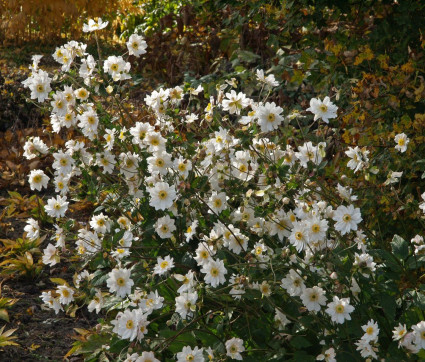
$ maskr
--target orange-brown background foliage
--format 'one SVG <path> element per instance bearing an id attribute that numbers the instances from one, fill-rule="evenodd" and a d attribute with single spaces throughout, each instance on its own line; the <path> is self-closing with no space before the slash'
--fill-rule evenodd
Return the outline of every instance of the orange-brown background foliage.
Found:
<path id="1" fill-rule="evenodd" d="M 82 28 L 82 24 L 87 17 L 93 17 L 112 18 L 117 12 L 124 13 L 137 10 L 132 5 L 132 0 L 98 0 L 94 1 L 90 0 L 0 0 L 0 39 L 5 44 L 16 43 L 21 43 L 25 41 L 33 41 L 50 42 L 61 37 L 78 38 L 81 34 Z"/>

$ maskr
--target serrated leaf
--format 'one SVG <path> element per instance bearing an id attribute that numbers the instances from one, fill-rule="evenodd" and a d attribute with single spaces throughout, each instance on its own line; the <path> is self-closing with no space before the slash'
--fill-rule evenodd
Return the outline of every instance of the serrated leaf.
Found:
<path id="1" fill-rule="evenodd" d="M 414 256 L 409 257 L 406 262 L 406 266 L 410 269 L 417 269 L 422 267 L 425 266 L 425 257 L 424 255 L 420 256 L 412 255 Z"/>
<path id="2" fill-rule="evenodd" d="M 423 292 L 417 291 L 412 291 L 411 294 L 413 298 L 415 305 L 419 308 L 423 310 L 425 309 L 425 295 Z"/>
<path id="3" fill-rule="evenodd" d="M 393 254 L 398 258 L 402 260 L 406 259 L 407 258 L 409 254 L 409 250 L 407 242 L 400 236 L 398 235 L 394 235 L 394 236 L 391 243 L 392 249 Z"/>
<path id="4" fill-rule="evenodd" d="M 311 344 L 306 338 L 300 336 L 296 336 L 291 340 L 290 344 L 297 349 L 301 350 L 312 345 Z"/>
<path id="5" fill-rule="evenodd" d="M 396 261 L 397 259 L 395 255 L 385 250 L 380 249 L 376 249 L 374 250 L 370 250 L 370 254 L 374 256 L 376 255 L 376 256 L 380 258 L 384 261 L 385 265 L 393 271 L 398 273 L 402 272 L 402 269 L 400 265 Z"/>

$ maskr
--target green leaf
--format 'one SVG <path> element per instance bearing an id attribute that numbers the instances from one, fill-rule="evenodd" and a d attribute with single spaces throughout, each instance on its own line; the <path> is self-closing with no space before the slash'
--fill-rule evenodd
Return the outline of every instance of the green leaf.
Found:
<path id="1" fill-rule="evenodd" d="M 394 320 L 397 306 L 396 302 L 395 297 L 387 294 L 382 294 L 378 296 L 379 301 L 385 314 L 389 319 L 390 320 Z"/>
<path id="2" fill-rule="evenodd" d="M 423 310 L 425 309 L 425 295 L 423 292 L 417 291 L 412 291 L 411 293 L 414 302 L 417 307 Z"/>
<path id="3" fill-rule="evenodd" d="M 406 259 L 407 258 L 409 254 L 409 250 L 407 242 L 401 237 L 398 235 L 394 235 L 393 239 L 391 243 L 392 249 L 393 254 L 398 258 L 402 260 Z"/>
<path id="4" fill-rule="evenodd" d="M 260 56 L 256 54 L 249 51 L 243 50 L 238 50 L 237 53 L 237 55 L 240 61 L 243 62 L 249 63 L 253 63 L 260 59 Z"/>
<path id="5" fill-rule="evenodd" d="M 417 355 L 418 355 L 418 356 L 421 360 L 425 360 L 425 350 L 423 349 L 421 349 Z"/>
<path id="6" fill-rule="evenodd" d="M 306 353 L 308 352 L 302 351 L 298 351 L 294 353 L 294 357 L 293 357 L 292 361 L 300 361 L 307 362 L 311 361 L 312 362 L 316 360 L 315 357 L 314 357 L 310 355 Z"/>
<path id="7" fill-rule="evenodd" d="M 181 351 L 184 346 L 189 345 L 194 345 L 196 342 L 196 338 L 190 332 L 186 332 L 178 335 L 179 331 L 175 331 L 168 329 L 164 329 L 160 331 L 159 336 L 166 339 L 169 344 L 168 348 L 172 353 L 176 353 Z"/>
<path id="8" fill-rule="evenodd" d="M 380 249 L 376 249 L 374 250 L 370 250 L 370 254 L 374 256 L 376 256 L 384 261 L 386 266 L 390 269 L 395 272 L 400 273 L 403 271 L 401 267 L 397 261 L 397 257 L 393 254 L 385 250 Z"/>
<path id="9" fill-rule="evenodd" d="M 302 349 L 311 346 L 311 344 L 306 338 L 299 336 L 297 336 L 293 338 L 290 343 L 293 347 L 297 349 Z"/>
<path id="10" fill-rule="evenodd" d="M 417 269 L 421 267 L 425 266 L 425 257 L 424 255 L 420 256 L 413 255 L 407 259 L 406 264 L 407 268 L 412 269 Z"/>

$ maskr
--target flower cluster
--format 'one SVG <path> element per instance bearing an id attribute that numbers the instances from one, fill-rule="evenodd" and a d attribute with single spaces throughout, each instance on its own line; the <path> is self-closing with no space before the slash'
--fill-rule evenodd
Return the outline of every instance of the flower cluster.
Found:
<path id="1" fill-rule="evenodd" d="M 200 361 L 217 358 L 243 359 L 245 355 L 264 358 L 284 355 L 285 348 L 318 345 L 310 350 L 320 360 L 334 361 L 337 354 L 352 349 L 350 331 L 355 329 L 359 320 L 368 321 L 362 328 L 366 334 L 355 344 L 361 356 L 375 358 L 379 355 L 377 323 L 365 315 L 360 302 L 382 287 L 377 278 L 386 265 L 369 240 L 373 233 L 362 229 L 363 215 L 351 188 L 329 180 L 325 171 L 329 141 L 322 132 L 312 135 L 298 132 L 300 125 L 294 114 L 262 93 L 263 88 L 270 90 L 279 85 L 274 76 L 259 69 L 252 77 L 260 82 L 260 90 L 249 96 L 240 89 L 234 80 L 223 82 L 203 107 L 202 87 L 179 86 L 159 89 L 147 94 L 143 111 L 128 107 L 121 99 L 120 86 L 131 81 L 131 62 L 124 56 L 110 56 L 102 63 L 86 52 L 85 44 L 70 42 L 56 50 L 54 57 L 62 66 L 62 72 L 56 81 L 36 66 L 25 84 L 31 91 L 31 99 L 47 103 L 52 129 L 57 132 L 72 128 L 74 136 L 60 149 L 49 149 L 40 138 L 29 139 L 25 146 L 25 156 L 30 159 L 51 153 L 53 162 L 51 171 L 33 170 L 29 176 L 30 188 L 37 191 L 53 186 L 57 195 L 48 199 L 44 209 L 56 226 L 52 238 L 57 244 L 48 244 L 44 251 L 43 263 L 52 267 L 71 255 L 81 266 L 73 281 L 74 287 L 61 280 L 57 289 L 43 292 L 42 301 L 57 313 L 71 310 L 73 302 L 85 304 L 90 312 L 105 313 L 106 317 L 100 328 L 102 335 L 121 342 L 119 353 L 128 348 L 127 361 L 141 361 L 172 357 L 180 361 Z M 326 124 L 337 115 L 338 107 L 326 97 L 312 99 L 304 121 L 312 123 L 320 119 Z M 369 168 L 369 151 L 357 146 L 344 152 L 350 159 L 347 166 L 353 173 Z M 88 219 L 69 211 L 82 194 L 89 195 L 97 207 Z M 132 34 L 127 42 L 128 56 L 140 56 L 146 52 L 146 43 L 140 35 Z M 36 220 L 30 219 L 25 229 L 28 238 L 37 239 L 42 233 Z M 415 354 L 424 346 L 420 341 L 424 321 L 413 327 Z M 101 29 L 108 25 L 100 20 L 83 26 L 86 33 Z M 413 351 L 407 337 L 397 332 L 401 346 Z M 417 237 L 415 242 L 418 255 L 424 242 Z M 364 287 L 369 291 L 360 297 Z"/>

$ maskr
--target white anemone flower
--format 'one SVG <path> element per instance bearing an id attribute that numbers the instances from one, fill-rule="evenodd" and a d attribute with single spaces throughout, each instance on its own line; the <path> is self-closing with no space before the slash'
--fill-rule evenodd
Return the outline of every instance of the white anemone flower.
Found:
<path id="1" fill-rule="evenodd" d="M 348 206 L 348 207 L 341 205 L 334 212 L 333 220 L 336 221 L 335 228 L 338 231 L 343 235 L 344 235 L 353 230 L 355 231 L 357 230 L 357 226 L 362 220 L 361 214 L 359 208 L 354 208 L 353 204 Z"/>
<path id="2" fill-rule="evenodd" d="M 127 43 L 126 43 L 128 51 L 129 51 L 129 55 L 133 55 L 137 57 L 141 55 L 146 53 L 147 44 L 143 37 L 137 34 L 132 34 L 129 38 Z"/>
<path id="3" fill-rule="evenodd" d="M 318 312 L 321 310 L 321 306 L 322 306 L 326 305 L 326 301 L 325 292 L 321 287 L 315 286 L 311 288 L 306 288 L 303 292 L 300 297 L 305 307 L 310 311 L 314 311 Z"/>
<path id="4" fill-rule="evenodd" d="M 206 274 L 204 278 L 205 282 L 213 287 L 217 287 L 220 283 L 221 284 L 225 283 L 226 279 L 225 278 L 225 274 L 227 274 L 227 270 L 225 269 L 223 261 L 221 260 L 213 261 L 215 260 L 210 260 L 207 264 L 202 267 L 201 272 L 205 274 Z"/>
<path id="5" fill-rule="evenodd" d="M 328 304 L 328 308 L 326 309 L 326 313 L 330 316 L 332 321 L 339 324 L 343 324 L 345 320 L 351 320 L 350 312 L 351 314 L 354 310 L 354 307 L 350 305 L 350 298 L 340 298 L 334 295 L 333 301 Z"/>
<path id="6" fill-rule="evenodd" d="M 97 22 L 90 18 L 87 24 L 83 24 L 83 32 L 91 32 L 103 29 L 107 26 L 109 22 L 107 21 L 103 22 L 101 18 L 99 18 L 98 17 Z"/>
<path id="7" fill-rule="evenodd" d="M 394 139 L 394 140 L 396 143 L 395 149 L 403 153 L 407 150 L 407 146 L 410 141 L 410 139 L 408 139 L 406 134 L 404 133 L 400 133 L 402 134 L 397 134 Z"/>
<path id="8" fill-rule="evenodd" d="M 245 351 L 245 347 L 243 345 L 244 341 L 241 339 L 237 338 L 233 338 L 231 339 L 226 341 L 225 345 L 226 347 L 226 355 L 233 359 L 239 360 L 243 359 L 240 353 L 241 353 Z"/>
<path id="9" fill-rule="evenodd" d="M 157 182 L 154 187 L 148 189 L 151 198 L 149 204 L 157 210 L 165 210 L 171 207 L 173 203 L 177 196 L 176 191 L 174 186 L 170 186 L 167 182 Z"/>
<path id="10" fill-rule="evenodd" d="M 312 98 L 310 101 L 310 107 L 306 110 L 314 113 L 314 120 L 321 119 L 326 123 L 329 123 L 329 118 L 336 118 L 337 114 L 338 107 L 331 102 L 329 97 L 327 95 L 322 102 L 319 98 Z"/>
<path id="11" fill-rule="evenodd" d="M 116 296 L 123 298 L 127 295 L 131 293 L 131 288 L 134 284 L 134 281 L 130 277 L 132 272 L 128 269 L 114 269 L 108 274 L 109 278 L 106 281 L 108 288 L 111 293 L 116 292 Z"/>

